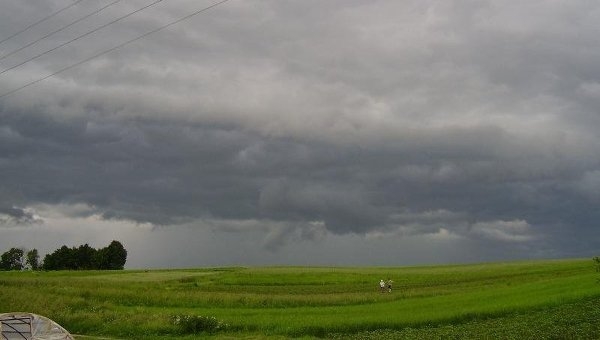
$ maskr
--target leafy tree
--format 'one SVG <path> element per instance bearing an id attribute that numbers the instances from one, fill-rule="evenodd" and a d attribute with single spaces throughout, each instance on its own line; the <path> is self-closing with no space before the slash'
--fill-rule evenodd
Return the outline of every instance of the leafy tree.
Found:
<path id="1" fill-rule="evenodd" d="M 11 248 L 10 250 L 1 255 L 0 262 L 0 268 L 3 270 L 23 270 L 23 257 L 24 253 L 23 249 L 15 248 Z"/>
<path id="2" fill-rule="evenodd" d="M 123 269 L 126 262 L 127 252 L 121 243 L 118 241 L 113 240 L 109 245 L 110 246 L 98 250 L 97 261 L 98 265 L 98 269 L 119 270 Z"/>
<path id="3" fill-rule="evenodd" d="M 74 247 L 75 255 L 77 259 L 76 264 L 77 267 L 73 269 L 84 269 L 82 270 L 97 269 L 97 250 L 91 247 L 87 244 L 79 246 L 76 250 Z"/>
<path id="4" fill-rule="evenodd" d="M 48 270 L 79 270 L 102 269 L 123 269 L 126 261 L 127 252 L 121 243 L 117 241 L 112 241 L 109 246 L 98 250 L 86 244 L 76 247 L 70 248 L 65 245 L 51 253 L 45 256 L 43 263 L 43 269 Z"/>
<path id="5" fill-rule="evenodd" d="M 75 257 L 72 250 L 65 245 L 62 246 L 62 247 L 56 250 L 53 253 L 45 255 L 43 268 L 46 270 L 58 270 L 75 269 Z"/>
<path id="6" fill-rule="evenodd" d="M 33 250 L 29 250 L 26 254 L 26 265 L 29 265 L 32 270 L 38 270 L 40 266 L 39 265 L 39 255 L 37 249 L 31 249 Z"/>

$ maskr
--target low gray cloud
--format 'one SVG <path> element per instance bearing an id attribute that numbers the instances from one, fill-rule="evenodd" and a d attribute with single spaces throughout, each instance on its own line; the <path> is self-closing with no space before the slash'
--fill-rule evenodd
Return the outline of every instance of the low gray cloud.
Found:
<path id="1" fill-rule="evenodd" d="M 42 220 L 38 217 L 31 211 L 27 209 L 23 209 L 16 207 L 0 207 L 0 226 L 11 226 L 18 225 L 16 226 L 29 225 L 38 223 L 42 223 Z"/>

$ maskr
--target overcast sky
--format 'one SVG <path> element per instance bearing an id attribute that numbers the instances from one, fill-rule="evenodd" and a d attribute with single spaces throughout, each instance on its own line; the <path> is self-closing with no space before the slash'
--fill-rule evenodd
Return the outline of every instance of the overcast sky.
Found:
<path id="1" fill-rule="evenodd" d="M 230 265 L 396 265 L 593 256 L 600 254 L 600 3 L 587 0 L 469 1 L 231 0 L 180 23 L 0 98 L 0 253 L 12 247 L 37 248 L 43 255 L 63 245 L 104 247 L 115 238 L 129 251 L 127 268 L 191 267 Z M 8 54 L 112 2 L 85 0 L 0 45 L 0 88 L 0 96 L 215 3 L 202 0 L 166 0 L 48 53 L 44 52 L 152 2 L 148 0 L 125 0 L 3 59 Z M 0 1 L 0 41 L 69 4 L 72 0 L 24 1 Z"/>

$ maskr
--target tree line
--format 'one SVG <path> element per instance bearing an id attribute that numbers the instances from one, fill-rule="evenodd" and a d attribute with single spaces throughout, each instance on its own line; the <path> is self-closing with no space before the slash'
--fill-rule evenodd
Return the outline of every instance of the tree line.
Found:
<path id="1" fill-rule="evenodd" d="M 127 251 L 119 241 L 113 240 L 107 247 L 96 249 L 86 244 L 70 248 L 65 245 L 44 257 L 43 262 L 40 263 L 37 248 L 27 251 L 21 248 L 12 248 L 1 255 L 0 260 L 0 270 L 21 270 L 28 268 L 35 270 L 119 270 L 123 269 L 126 262 L 127 255 Z"/>

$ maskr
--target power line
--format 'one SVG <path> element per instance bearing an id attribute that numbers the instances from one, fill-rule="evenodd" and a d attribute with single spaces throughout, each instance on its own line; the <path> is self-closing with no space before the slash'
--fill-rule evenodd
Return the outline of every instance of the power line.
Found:
<path id="1" fill-rule="evenodd" d="M 35 22 L 31 24 L 17 32 L 6 38 L 0 41 L 0 45 L 1 44 L 28 30 L 41 23 L 51 18 L 72 7 L 85 0 L 78 0 L 71 4 Z"/>
<path id="2" fill-rule="evenodd" d="M 190 18 L 220 5 L 230 0 L 223 0 L 203 8 L 181 18 L 143 34 L 137 37 L 110 48 L 83 60 L 54 72 L 46 76 L 30 82 L 10 91 L 0 95 L 0 99 L 19 91 L 30 86 L 45 80 L 63 72 L 83 64 L 101 56 L 109 53 L 136 41 L 140 40 L 150 35 L 174 25 Z"/>
<path id="3" fill-rule="evenodd" d="M 136 10 L 107 23 L 76 37 L 57 46 L 39 54 L 24 61 L 18 64 L 0 71 L 0 75 L 1 75 L 11 70 L 21 66 L 42 56 L 52 52 L 71 43 L 89 35 L 117 22 L 122 20 L 139 12 L 163 1 L 164 0 L 155 0 L 155 1 Z"/>
<path id="4" fill-rule="evenodd" d="M 14 54 L 19 52 L 24 49 L 33 45 L 40 41 L 49 37 L 70 27 L 84 20 L 121 1 L 122 0 L 116 0 L 104 6 L 66 25 L 60 28 L 45 35 L 38 39 L 8 53 L 0 57 L 0 61 Z"/>

